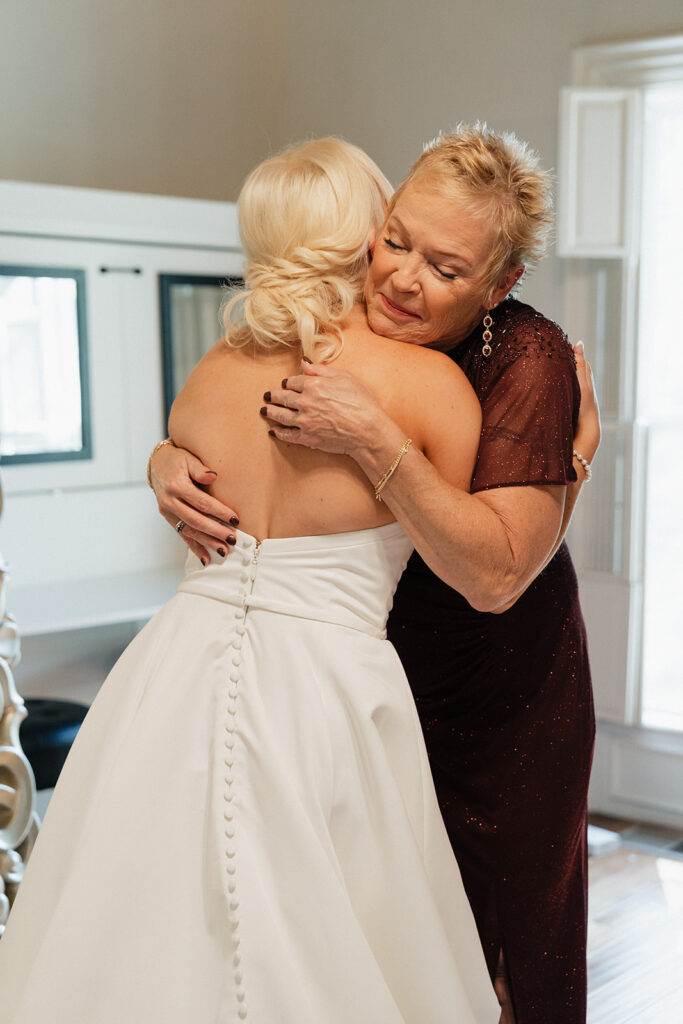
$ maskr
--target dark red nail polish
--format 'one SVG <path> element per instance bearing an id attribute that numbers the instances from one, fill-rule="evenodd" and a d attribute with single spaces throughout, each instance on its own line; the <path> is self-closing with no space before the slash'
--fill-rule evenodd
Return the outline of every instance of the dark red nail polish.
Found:
<path id="1" fill-rule="evenodd" d="M 204 557 L 200 558 L 201 564 L 204 566 L 202 567 L 206 567 L 207 563 L 205 559 L 203 558 Z"/>
<path id="2" fill-rule="evenodd" d="M 281 387 L 284 389 L 288 388 L 287 387 L 287 384 L 288 378 L 284 378 L 281 383 Z"/>
<path id="3" fill-rule="evenodd" d="M 263 417 L 267 416 L 267 408 L 265 407 L 261 407 L 260 410 L 260 415 L 265 416 Z"/>
<path id="4" fill-rule="evenodd" d="M 235 528 L 239 527 L 239 520 L 237 516 L 232 516 L 229 520 L 229 524 Z"/>
<path id="5" fill-rule="evenodd" d="M 219 555 L 222 557 L 225 557 L 227 553 L 226 553 L 225 549 L 221 548 L 218 548 L 217 550 Z"/>
<path id="6" fill-rule="evenodd" d="M 228 545 L 234 546 L 236 543 L 236 539 L 235 537 L 231 535 L 232 536 L 228 536 L 227 541 Z"/>
<path id="7" fill-rule="evenodd" d="M 270 391 L 266 391 L 263 396 L 263 400 L 268 403 L 272 402 L 271 401 L 271 393 Z"/>

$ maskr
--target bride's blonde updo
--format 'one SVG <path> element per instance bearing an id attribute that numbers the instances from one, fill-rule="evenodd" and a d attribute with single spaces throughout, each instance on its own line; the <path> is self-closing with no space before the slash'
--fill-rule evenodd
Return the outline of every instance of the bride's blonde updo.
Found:
<path id="1" fill-rule="evenodd" d="M 362 296 L 367 269 L 370 236 L 383 225 L 386 206 L 393 188 L 373 161 L 360 148 L 337 138 L 325 138 L 292 147 L 258 165 L 246 179 L 238 201 L 240 235 L 245 255 L 245 288 L 227 302 L 223 311 L 227 343 L 235 348 L 250 343 L 263 350 L 279 346 L 300 347 L 302 354 L 315 361 L 331 360 L 340 351 L 343 340 L 339 326 Z"/>

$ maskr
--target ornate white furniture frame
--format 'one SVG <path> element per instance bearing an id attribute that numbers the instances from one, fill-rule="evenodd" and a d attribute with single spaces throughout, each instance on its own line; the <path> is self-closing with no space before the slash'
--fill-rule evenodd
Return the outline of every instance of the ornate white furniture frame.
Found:
<path id="1" fill-rule="evenodd" d="M 24 867 L 37 836 L 40 822 L 35 808 L 36 790 L 33 772 L 22 750 L 19 738 L 19 727 L 27 712 L 23 701 L 17 692 L 11 668 L 20 660 L 20 642 L 16 623 L 13 617 L 6 613 L 6 594 L 9 569 L 0 552 L 0 936 L 4 930 L 10 908 L 23 875 Z M 0 516 L 2 512 L 2 491 L 0 483 Z"/>

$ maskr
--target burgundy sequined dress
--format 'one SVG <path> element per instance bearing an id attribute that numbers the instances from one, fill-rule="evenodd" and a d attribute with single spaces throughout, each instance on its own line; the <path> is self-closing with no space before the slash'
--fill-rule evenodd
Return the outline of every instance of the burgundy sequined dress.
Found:
<path id="1" fill-rule="evenodd" d="M 544 571 L 510 609 L 499 615 L 475 611 L 460 595 L 441 582 L 415 553 L 400 582 L 389 622 L 389 635 L 406 669 L 420 713 L 441 808 L 478 925 L 492 975 L 502 949 L 518 1024 L 584 1024 L 586 1009 L 586 799 L 594 737 L 594 717 L 586 639 L 574 569 L 564 542 Z M 495 311 L 491 357 L 483 358 L 480 328 L 450 354 L 470 379 L 483 408 L 482 437 L 471 491 L 507 486 L 567 484 L 577 478 L 572 465 L 572 442 L 580 398 L 571 348 L 560 328 L 528 306 L 509 299 Z"/>

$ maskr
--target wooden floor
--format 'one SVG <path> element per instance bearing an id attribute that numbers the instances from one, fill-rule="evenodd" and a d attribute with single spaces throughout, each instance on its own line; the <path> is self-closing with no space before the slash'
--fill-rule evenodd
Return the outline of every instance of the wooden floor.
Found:
<path id="1" fill-rule="evenodd" d="M 683 1024 L 683 860 L 663 857 L 626 848 L 590 859 L 588 983 L 589 987 L 589 1024 Z"/>

